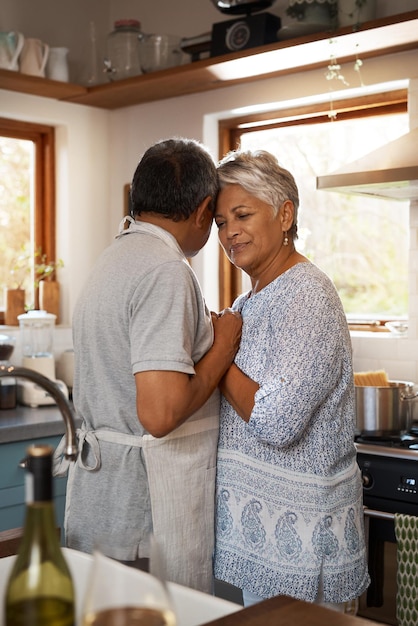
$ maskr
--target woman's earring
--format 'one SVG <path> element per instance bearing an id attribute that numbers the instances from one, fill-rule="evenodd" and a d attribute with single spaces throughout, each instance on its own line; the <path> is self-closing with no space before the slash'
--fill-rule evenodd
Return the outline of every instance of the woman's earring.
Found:
<path id="1" fill-rule="evenodd" d="M 289 243 L 288 232 L 287 230 L 284 237 L 283 244 L 284 246 L 288 246 Z"/>

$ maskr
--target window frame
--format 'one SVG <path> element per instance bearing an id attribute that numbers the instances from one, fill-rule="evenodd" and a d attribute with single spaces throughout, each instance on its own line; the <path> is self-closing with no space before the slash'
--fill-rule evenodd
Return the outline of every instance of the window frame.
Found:
<path id="1" fill-rule="evenodd" d="M 317 123 L 329 123 L 331 110 L 330 100 L 324 102 L 283 109 L 273 110 L 260 113 L 248 114 L 220 120 L 218 124 L 219 154 L 219 160 L 228 152 L 239 147 L 241 134 L 286 126 Z M 407 89 L 399 89 L 365 96 L 341 99 L 332 102 L 332 112 L 334 116 L 334 124 L 341 120 L 395 113 L 408 113 L 408 94 Z M 242 290 L 241 272 L 229 260 L 219 245 L 219 304 L 220 310 L 230 306 Z M 381 324 L 374 323 L 368 330 L 380 330 Z"/>
<path id="2" fill-rule="evenodd" d="M 0 135 L 5 137 L 33 141 L 35 150 L 34 179 L 34 251 L 41 249 L 50 263 L 56 259 L 56 210 L 55 187 L 55 130 L 53 126 L 10 119 L 0 117 Z M 39 297 L 38 290 L 35 290 L 35 308 L 39 307 Z"/>

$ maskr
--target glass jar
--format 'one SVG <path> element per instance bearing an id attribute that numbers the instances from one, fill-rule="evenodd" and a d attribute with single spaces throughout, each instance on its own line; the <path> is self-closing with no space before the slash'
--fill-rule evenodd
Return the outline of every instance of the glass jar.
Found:
<path id="1" fill-rule="evenodd" d="M 114 30 L 107 36 L 106 45 L 105 71 L 109 80 L 113 81 L 135 76 L 141 74 L 140 59 L 140 41 L 142 37 L 140 21 L 133 19 L 122 19 L 114 22 Z"/>

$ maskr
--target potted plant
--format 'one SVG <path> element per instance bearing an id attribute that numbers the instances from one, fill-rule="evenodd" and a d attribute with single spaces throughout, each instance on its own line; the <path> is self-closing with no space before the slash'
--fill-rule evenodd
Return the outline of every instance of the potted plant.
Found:
<path id="1" fill-rule="evenodd" d="M 45 280 L 53 280 L 56 273 L 57 269 L 64 267 L 64 263 L 61 258 L 58 261 L 50 262 L 47 259 L 47 255 L 42 253 L 42 249 L 38 249 L 35 253 L 34 258 L 35 258 L 34 271 L 34 284 L 37 289 L 39 287 L 41 282 Z"/>
<path id="2" fill-rule="evenodd" d="M 337 0 L 290 0 L 286 10 L 286 14 L 300 22 L 307 24 L 315 24 L 323 26 L 332 26 L 336 21 L 338 8 L 337 7 Z"/>

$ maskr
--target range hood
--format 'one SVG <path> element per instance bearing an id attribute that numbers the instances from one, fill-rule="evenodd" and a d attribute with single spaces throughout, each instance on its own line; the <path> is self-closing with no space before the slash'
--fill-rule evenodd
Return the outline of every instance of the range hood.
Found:
<path id="1" fill-rule="evenodd" d="M 418 200 L 418 127 L 408 133 L 336 171 L 331 174 L 317 177 L 317 189 L 367 196 L 380 197 L 398 200 Z"/>

